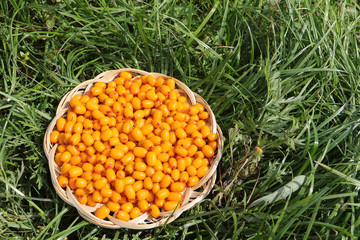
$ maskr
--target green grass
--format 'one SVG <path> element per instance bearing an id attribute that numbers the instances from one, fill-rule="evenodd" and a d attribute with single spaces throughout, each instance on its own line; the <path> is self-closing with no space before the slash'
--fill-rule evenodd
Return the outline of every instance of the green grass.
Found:
<path id="1" fill-rule="evenodd" d="M 288 0 L 284 1 L 249 0 L 223 1 L 117 1 L 103 0 L 90 1 L 68 0 L 55 1 L 33 0 L 10 0 L 0 2 L 0 152 L 0 239 L 155 239 L 355 239 L 360 237 L 359 157 L 360 71 L 360 7 L 355 0 L 341 1 Z M 87 222 L 79 217 L 75 209 L 62 201 L 53 190 L 42 144 L 44 133 L 62 96 L 79 83 L 107 70 L 128 67 L 160 72 L 181 79 L 193 90 L 205 98 L 212 107 L 226 138 L 224 153 L 217 172 L 218 176 L 214 189 L 205 201 L 183 214 L 174 222 L 164 227 L 144 231 L 103 229 Z M 263 149 L 262 156 L 254 149 L 257 145 Z"/>

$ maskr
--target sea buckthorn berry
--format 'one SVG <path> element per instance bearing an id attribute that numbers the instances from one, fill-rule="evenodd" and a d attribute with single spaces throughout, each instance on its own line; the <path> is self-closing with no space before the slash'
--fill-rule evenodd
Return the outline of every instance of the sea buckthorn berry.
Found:
<path id="1" fill-rule="evenodd" d="M 113 134 L 112 135 L 112 130 L 110 129 L 106 129 L 105 131 L 101 132 L 101 139 L 105 142 L 109 140 L 112 136 Z"/>
<path id="2" fill-rule="evenodd" d="M 203 163 L 203 159 L 199 158 L 197 158 L 193 160 L 191 164 L 193 165 L 191 166 L 193 166 L 197 169 L 201 167 Z"/>
<path id="3" fill-rule="evenodd" d="M 215 133 L 210 133 L 207 137 L 209 141 L 215 141 L 217 138 L 217 134 Z"/>
<path id="4" fill-rule="evenodd" d="M 162 179 L 164 177 L 164 173 L 160 171 L 157 171 L 153 174 L 152 179 L 153 183 L 159 183 Z"/>
<path id="5" fill-rule="evenodd" d="M 156 154 L 153 152 L 148 152 L 146 155 L 146 162 L 148 166 L 154 166 L 157 160 Z"/>
<path id="6" fill-rule="evenodd" d="M 159 218 L 160 216 L 160 211 L 158 207 L 159 206 L 154 205 L 156 204 L 151 204 L 150 207 L 149 206 L 151 216 L 155 218 Z"/>
<path id="7" fill-rule="evenodd" d="M 194 156 L 196 158 L 204 158 L 204 155 L 202 151 L 197 151 Z"/>
<path id="8" fill-rule="evenodd" d="M 132 173 L 132 177 L 137 180 L 143 180 L 147 177 L 146 176 L 145 172 L 135 171 Z"/>
<path id="9" fill-rule="evenodd" d="M 197 130 L 201 130 L 202 127 L 206 126 L 206 122 L 202 120 L 199 120 L 197 123 Z"/>
<path id="10" fill-rule="evenodd" d="M 59 185 L 64 188 L 65 187 L 67 187 L 69 183 L 68 178 L 62 175 L 60 175 L 57 180 L 58 180 Z"/>
<path id="11" fill-rule="evenodd" d="M 138 201 L 144 200 L 148 197 L 149 193 L 149 191 L 145 189 L 140 189 L 140 190 L 136 192 L 137 199 L 140 200 Z"/>
<path id="12" fill-rule="evenodd" d="M 74 122 L 70 121 L 66 122 L 66 123 L 64 127 L 64 132 L 67 133 L 71 133 L 72 131 L 72 129 L 75 124 Z"/>
<path id="13" fill-rule="evenodd" d="M 61 117 L 62 118 L 59 118 L 56 122 L 56 126 L 58 131 L 60 132 L 64 131 L 65 127 L 66 121 L 65 119 Z"/>
<path id="14" fill-rule="evenodd" d="M 133 208 L 133 204 L 130 202 L 125 202 L 127 203 L 123 203 L 120 208 L 121 208 L 121 210 L 125 212 L 130 213 L 130 212 Z"/>
<path id="15" fill-rule="evenodd" d="M 79 122 L 78 122 L 76 123 L 75 123 L 74 127 L 73 125 L 72 133 L 77 134 L 78 134 L 82 133 L 83 129 L 83 124 Z"/>
<path id="16" fill-rule="evenodd" d="M 167 198 L 168 201 L 173 201 L 178 202 L 182 201 L 182 194 L 178 192 L 170 192 Z"/>
<path id="17" fill-rule="evenodd" d="M 174 201 L 167 201 L 165 202 L 163 207 L 165 211 L 172 211 L 181 206 L 180 205 L 178 202 Z"/>
<path id="18" fill-rule="evenodd" d="M 119 203 L 120 199 L 121 201 L 121 196 L 117 191 L 113 191 L 112 197 L 110 198 L 112 202 L 117 203 Z"/>
<path id="19" fill-rule="evenodd" d="M 200 131 L 203 137 L 203 138 L 207 138 L 209 135 L 210 133 L 211 135 L 210 127 L 206 125 L 202 127 Z"/>
<path id="20" fill-rule="evenodd" d="M 125 173 L 128 175 L 131 175 L 134 171 L 134 164 L 135 163 L 131 162 L 130 163 L 126 165 L 124 171 L 125 169 Z"/>
<path id="21" fill-rule="evenodd" d="M 157 157 L 158 159 L 159 160 L 162 162 L 166 162 L 169 161 L 170 157 L 171 156 L 167 153 L 160 153 L 160 155 L 159 153 Z"/>
<path id="22" fill-rule="evenodd" d="M 128 213 L 124 211 L 118 211 L 116 215 L 117 219 L 124 221 L 128 221 L 130 220 L 130 216 L 129 213 Z"/>
<path id="23" fill-rule="evenodd" d="M 187 171 L 184 171 L 180 173 L 179 180 L 180 182 L 185 183 L 188 181 L 189 177 L 189 175 Z"/>
<path id="24" fill-rule="evenodd" d="M 63 144 L 61 145 L 59 145 L 57 149 L 57 153 L 64 153 L 62 152 L 66 151 L 66 149 L 67 145 Z"/>
<path id="25" fill-rule="evenodd" d="M 96 156 L 96 163 L 100 165 L 104 168 L 103 164 L 106 162 L 107 158 L 105 155 L 101 154 L 102 155 L 98 154 Z"/>
<path id="26" fill-rule="evenodd" d="M 212 141 L 207 144 L 215 151 L 217 147 L 217 142 L 216 141 Z"/>
<path id="27" fill-rule="evenodd" d="M 198 169 L 197 170 L 197 174 L 198 178 L 203 178 L 201 177 L 205 176 L 209 169 L 208 166 L 202 166 Z"/>
<path id="28" fill-rule="evenodd" d="M 109 208 L 105 206 L 102 206 L 95 211 L 95 216 L 101 219 L 105 219 L 110 213 L 110 209 Z"/>
<path id="29" fill-rule="evenodd" d="M 92 164 L 88 163 L 84 163 L 82 166 L 83 171 L 88 172 L 92 172 L 94 167 Z"/>
<path id="30" fill-rule="evenodd" d="M 195 137 L 195 139 L 193 141 L 196 146 L 200 148 L 202 148 L 206 143 L 202 138 L 198 136 L 199 137 Z"/>
<path id="31" fill-rule="evenodd" d="M 197 175 L 197 171 L 195 167 L 191 165 L 187 167 L 186 170 L 186 171 L 189 175 L 189 176 L 193 177 L 191 176 L 196 176 Z"/>
<path id="32" fill-rule="evenodd" d="M 92 195 L 93 200 L 97 203 L 98 203 L 102 202 L 103 198 L 101 195 L 99 190 L 95 190 Z"/>
<path id="33" fill-rule="evenodd" d="M 106 170 L 106 179 L 109 181 L 107 182 L 112 182 L 116 180 L 116 175 L 114 170 L 110 168 Z"/>
<path id="34" fill-rule="evenodd" d="M 136 171 L 140 171 L 144 172 L 146 169 L 147 165 L 143 162 L 135 162 L 135 169 Z"/>
<path id="35" fill-rule="evenodd" d="M 193 176 L 189 177 L 189 179 L 187 183 L 188 186 L 191 187 L 195 185 L 199 182 L 199 178 L 196 176 Z"/>
<path id="36" fill-rule="evenodd" d="M 127 135 L 123 133 L 122 132 L 119 136 L 119 139 L 121 143 L 127 143 L 128 141 L 129 140 Z"/>
<path id="37" fill-rule="evenodd" d="M 188 156 L 193 157 L 196 153 L 198 151 L 198 147 L 195 145 L 191 145 L 188 150 Z"/>
<path id="38" fill-rule="evenodd" d="M 173 192 L 183 192 L 185 189 L 185 183 L 179 182 L 175 182 L 171 184 L 170 187 L 170 191 Z"/>
<path id="39" fill-rule="evenodd" d="M 151 190 L 153 186 L 153 183 L 151 178 L 150 177 L 146 177 L 144 180 L 144 188 L 148 190 Z"/>
<path id="40" fill-rule="evenodd" d="M 160 187 L 162 188 L 166 188 L 171 184 L 172 180 L 172 179 L 170 175 L 165 175 L 160 182 Z"/>
<path id="41" fill-rule="evenodd" d="M 96 164 L 93 169 L 95 173 L 101 174 L 105 172 L 105 169 L 103 165 L 101 164 Z"/>
<path id="42" fill-rule="evenodd" d="M 128 81 L 132 79 L 132 74 L 128 72 L 124 71 L 125 72 L 121 72 L 119 76 L 125 80 L 126 81 Z"/>
<path id="43" fill-rule="evenodd" d="M 134 183 L 135 181 L 135 179 L 131 176 L 126 176 L 124 179 L 124 184 L 126 185 L 130 185 Z"/>
<path id="44" fill-rule="evenodd" d="M 135 129 L 134 127 L 131 133 L 135 140 L 137 141 L 141 141 L 143 137 L 143 133 L 142 132 L 139 128 L 135 127 Z"/>
<path id="45" fill-rule="evenodd" d="M 175 88 L 175 80 L 172 78 L 168 78 L 166 82 L 166 85 L 171 89 L 169 90 L 174 90 Z"/>
<path id="46" fill-rule="evenodd" d="M 125 165 L 129 164 L 129 163 L 134 161 L 135 157 L 133 153 L 129 152 L 127 153 L 122 157 L 121 158 L 120 160 L 123 165 Z"/>
<path id="47" fill-rule="evenodd" d="M 78 199 L 79 203 L 84 205 L 87 204 L 88 198 L 86 195 L 80 195 L 82 196 L 78 196 Z"/>
<path id="48" fill-rule="evenodd" d="M 138 206 L 142 213 L 143 212 L 147 212 L 149 209 L 149 202 L 148 204 L 147 200 L 139 200 L 137 203 Z"/>
<path id="49" fill-rule="evenodd" d="M 70 122 L 68 121 L 75 123 L 77 122 L 77 114 L 72 111 L 69 111 L 67 114 L 67 122 Z"/>
<path id="50" fill-rule="evenodd" d="M 162 199 L 156 198 L 154 203 L 155 203 L 156 206 L 160 208 L 162 208 L 165 202 L 165 199 Z"/>
<path id="51" fill-rule="evenodd" d="M 76 114 L 80 114 L 80 115 L 85 113 L 86 111 L 86 107 L 82 104 L 79 102 L 79 103 L 73 106 L 72 109 Z"/>
<path id="52" fill-rule="evenodd" d="M 54 130 L 50 135 L 50 142 L 53 143 L 57 143 L 59 140 L 59 135 L 60 135 L 59 131 Z"/>
<path id="53" fill-rule="evenodd" d="M 160 145 L 162 141 L 161 137 L 157 136 L 153 136 L 149 139 L 155 144 L 153 145 Z"/>
<path id="54" fill-rule="evenodd" d="M 67 175 L 72 166 L 70 163 L 66 163 L 66 162 L 62 164 L 61 169 L 60 171 L 62 175 Z"/>
<path id="55" fill-rule="evenodd" d="M 144 109 L 150 109 L 154 107 L 154 101 L 149 100 L 147 99 L 148 100 L 143 100 L 141 104 Z"/>
<path id="56" fill-rule="evenodd" d="M 91 181 L 93 178 L 93 173 L 91 172 L 82 172 L 84 173 L 80 176 L 83 178 L 87 181 Z"/>
<path id="57" fill-rule="evenodd" d="M 135 192 L 135 190 L 133 186 L 131 185 L 125 185 L 124 190 L 125 194 L 128 200 L 129 199 L 134 199 L 136 197 Z"/>
<path id="58" fill-rule="evenodd" d="M 74 145 L 78 145 L 76 144 L 80 143 L 81 139 L 81 135 L 77 133 L 75 134 L 74 134 L 70 137 L 69 142 L 69 144 Z"/>
<path id="59" fill-rule="evenodd" d="M 67 151 L 66 151 L 62 153 L 61 152 L 60 161 L 64 163 L 66 162 L 69 162 L 71 158 L 71 153 Z"/>
<path id="60" fill-rule="evenodd" d="M 137 182 L 133 183 L 133 185 L 135 192 L 136 192 L 144 188 L 144 186 L 143 181 L 135 181 Z"/>
<path id="61" fill-rule="evenodd" d="M 108 201 L 110 202 L 107 202 L 106 206 L 108 207 L 111 212 L 116 212 L 120 210 L 120 204 L 116 203 L 112 201 Z"/>
<path id="62" fill-rule="evenodd" d="M 85 179 L 81 178 L 77 178 L 75 184 L 75 185 L 77 188 L 81 188 L 82 189 L 86 187 L 88 183 L 87 182 Z"/>
<path id="63" fill-rule="evenodd" d="M 104 197 L 102 198 L 110 198 L 112 195 L 112 190 L 109 188 L 103 188 L 100 190 L 100 194 Z"/>
<path id="64" fill-rule="evenodd" d="M 209 145 L 205 145 L 202 147 L 202 151 L 207 158 L 210 158 L 214 156 L 214 151 Z"/>
<path id="65" fill-rule="evenodd" d="M 125 187 L 124 180 L 122 179 L 116 179 L 115 182 L 114 186 L 115 190 L 119 193 L 122 193 L 124 190 L 124 185 Z"/>
<path id="66" fill-rule="evenodd" d="M 132 207 L 134 208 L 130 211 L 129 215 L 130 213 L 130 218 L 133 219 L 134 219 L 140 216 L 141 212 L 141 210 L 137 207 Z"/>
<path id="67" fill-rule="evenodd" d="M 70 164 L 74 166 L 78 164 L 82 161 L 82 157 L 81 159 L 80 156 L 72 156 L 70 160 Z M 86 157 L 86 154 L 85 155 Z"/>
<path id="68" fill-rule="evenodd" d="M 161 161 L 159 160 L 158 159 L 153 167 L 155 170 L 156 171 L 163 171 L 163 166 Z"/>
<path id="69" fill-rule="evenodd" d="M 68 173 L 70 178 L 73 178 L 81 176 L 83 172 L 82 168 L 76 166 L 72 166 Z"/>
<path id="70" fill-rule="evenodd" d="M 188 152 L 186 149 L 180 146 L 176 146 L 174 150 L 176 154 L 177 154 L 183 157 L 187 156 Z"/>
<path id="71" fill-rule="evenodd" d="M 78 177 L 72 177 L 74 178 L 69 178 L 69 183 L 68 184 L 71 189 L 76 189 L 75 183 L 77 178 Z"/>
<path id="72" fill-rule="evenodd" d="M 208 166 L 209 164 L 209 162 L 208 158 L 203 158 L 203 161 L 202 166 Z"/>
<path id="73" fill-rule="evenodd" d="M 199 113 L 199 118 L 204 120 L 209 118 L 209 114 L 208 113 L 204 111 L 204 112 Z"/>
<path id="74" fill-rule="evenodd" d="M 116 160 L 117 160 L 121 159 L 124 155 L 124 154 L 120 149 L 114 148 L 112 149 L 111 149 L 110 153 L 110 157 Z"/>
<path id="75" fill-rule="evenodd" d="M 173 169 L 171 173 L 171 177 L 174 181 L 178 181 L 180 176 L 180 171 L 177 169 Z"/>
<path id="76" fill-rule="evenodd" d="M 157 181 L 156 183 L 153 183 L 152 193 L 156 194 L 160 189 L 160 185 Z"/>
<path id="77" fill-rule="evenodd" d="M 92 194 L 95 190 L 95 188 L 93 186 L 93 182 L 89 182 L 85 188 L 85 192 L 89 194 Z"/>
<path id="78" fill-rule="evenodd" d="M 107 179 L 103 177 L 101 177 L 101 178 L 95 181 L 94 183 L 94 187 L 99 190 L 100 189 L 104 188 L 105 187 L 107 183 Z"/>
<path id="79" fill-rule="evenodd" d="M 94 145 L 94 149 L 99 152 L 103 152 L 105 149 L 105 145 L 100 141 L 95 141 Z"/>
<path id="80" fill-rule="evenodd" d="M 152 177 L 152 175 L 156 172 L 154 168 L 150 166 L 147 166 L 146 170 L 145 171 L 145 172 L 148 177 Z"/>
<path id="81" fill-rule="evenodd" d="M 97 203 L 95 202 L 92 195 L 90 195 L 89 194 L 88 199 L 87 205 L 90 207 L 95 207 Z"/>

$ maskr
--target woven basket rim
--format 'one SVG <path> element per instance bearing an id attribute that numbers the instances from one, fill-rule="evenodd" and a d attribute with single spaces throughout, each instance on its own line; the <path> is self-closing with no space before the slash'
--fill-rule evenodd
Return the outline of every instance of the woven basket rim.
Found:
<path id="1" fill-rule="evenodd" d="M 47 155 L 52 184 L 60 198 L 70 205 L 74 206 L 82 217 L 88 221 L 105 228 L 116 229 L 122 228 L 139 229 L 148 229 L 161 226 L 166 223 L 170 223 L 180 216 L 184 211 L 188 210 L 203 200 L 214 186 L 216 178 L 216 169 L 221 157 L 224 143 L 223 136 L 221 129 L 216 123 L 215 116 L 207 102 L 199 95 L 190 90 L 186 84 L 175 78 L 160 73 L 148 72 L 141 70 L 129 68 L 121 69 L 107 71 L 100 74 L 93 79 L 88 80 L 81 83 L 64 95 L 59 103 L 56 114 L 48 126 L 44 138 L 43 146 L 46 157 Z M 111 82 L 119 73 L 125 71 L 141 75 L 150 75 L 156 77 L 170 78 L 174 79 L 179 90 L 183 92 L 187 98 L 190 105 L 198 103 L 204 106 L 209 114 L 209 120 L 208 125 L 210 125 L 211 132 L 218 134 L 217 142 L 218 146 L 216 153 L 212 159 L 209 159 L 210 163 L 209 169 L 206 175 L 200 179 L 199 183 L 192 187 L 187 187 L 183 194 L 183 200 L 180 207 L 172 212 L 161 212 L 160 219 L 154 219 L 147 213 L 142 214 L 141 216 L 128 222 L 121 221 L 113 216 L 108 217 L 109 220 L 103 220 L 96 217 L 92 212 L 98 207 L 104 204 L 99 204 L 95 207 L 90 207 L 82 205 L 78 202 L 72 191 L 69 187 L 65 190 L 58 184 L 57 179 L 59 172 L 59 167 L 55 164 L 54 157 L 58 144 L 50 144 L 50 134 L 55 127 L 57 119 L 64 116 L 68 110 L 69 102 L 72 97 L 77 94 L 86 95 L 95 82 Z M 195 191 L 202 187 L 204 189 L 200 192 Z M 138 77 L 134 75 L 133 79 Z"/>

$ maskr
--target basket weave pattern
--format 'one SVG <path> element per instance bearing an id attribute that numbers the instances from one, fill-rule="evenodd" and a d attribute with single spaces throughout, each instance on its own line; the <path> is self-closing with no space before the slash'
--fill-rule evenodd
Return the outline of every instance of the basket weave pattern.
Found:
<path id="1" fill-rule="evenodd" d="M 127 68 L 129 69 L 125 69 L 113 70 L 102 73 L 93 79 L 83 82 L 65 95 L 60 102 L 56 112 L 56 115 L 48 126 L 44 139 L 44 150 L 48 160 L 52 183 L 58 195 L 66 202 L 76 208 L 81 216 L 87 220 L 102 227 L 114 229 L 122 228 L 139 229 L 148 229 L 160 226 L 173 221 L 185 211 L 191 208 L 196 204 L 203 200 L 207 196 L 214 185 L 216 178 L 216 169 L 221 157 L 223 146 L 223 136 L 220 128 L 216 123 L 215 117 L 210 107 L 202 97 L 192 91 L 182 82 L 174 78 L 177 86 L 176 90 L 183 94 L 187 99 L 191 107 L 197 103 L 203 105 L 209 114 L 209 118 L 206 123 L 210 128 L 212 133 L 217 133 L 218 148 L 213 158 L 208 160 L 210 161 L 209 170 L 205 176 L 193 187 L 187 187 L 183 193 L 183 199 L 179 207 L 174 211 L 162 211 L 159 218 L 155 219 L 149 214 L 145 213 L 134 219 L 127 222 L 119 220 L 114 216 L 108 216 L 108 220 L 103 220 L 96 217 L 93 212 L 103 204 L 97 204 L 94 208 L 80 204 L 73 192 L 68 186 L 65 191 L 59 184 L 57 180 L 58 176 L 61 175 L 59 166 L 55 163 L 54 159 L 58 145 L 50 143 L 50 134 L 55 129 L 57 120 L 61 117 L 65 117 L 69 107 L 69 102 L 71 98 L 77 94 L 86 95 L 90 90 L 93 85 L 97 82 L 103 82 L 107 83 L 113 80 L 119 73 L 124 71 L 131 72 L 135 79 L 141 75 L 150 75 L 156 78 L 159 77 L 166 79 L 171 77 L 158 73 L 151 73 L 140 70 Z"/>

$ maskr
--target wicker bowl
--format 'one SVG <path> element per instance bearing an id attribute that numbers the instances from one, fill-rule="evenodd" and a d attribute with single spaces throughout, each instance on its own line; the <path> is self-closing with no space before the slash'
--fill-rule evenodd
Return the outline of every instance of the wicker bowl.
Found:
<path id="1" fill-rule="evenodd" d="M 67 110 L 69 109 L 69 102 L 72 97 L 77 94 L 87 94 L 95 82 L 103 82 L 107 83 L 113 80 L 119 73 L 124 71 L 131 72 L 135 79 L 141 75 L 150 75 L 156 78 L 161 76 L 166 79 L 171 77 L 157 73 L 151 73 L 144 71 L 130 68 L 128 69 L 120 69 L 103 72 L 93 79 L 85 81 L 66 94 L 59 103 L 55 116 L 49 125 L 46 131 L 43 144 L 44 150 L 48 160 L 52 183 L 58 195 L 66 202 L 76 208 L 81 216 L 90 222 L 105 228 L 116 229 L 122 228 L 139 229 L 149 229 L 160 226 L 173 221 L 185 211 L 191 208 L 196 204 L 203 200 L 207 196 L 214 185 L 216 178 L 216 169 L 221 157 L 223 146 L 223 137 L 221 129 L 216 123 L 215 117 L 211 109 L 205 100 L 200 96 L 192 91 L 183 83 L 175 78 L 177 88 L 176 90 L 184 95 L 191 107 L 197 103 L 203 105 L 209 114 L 209 118 L 206 123 L 210 128 L 212 133 L 218 133 L 217 141 L 218 145 L 216 153 L 209 161 L 209 170 L 203 178 L 193 187 L 187 187 L 183 193 L 183 199 L 178 208 L 173 211 L 162 211 L 159 218 L 155 219 L 150 214 L 145 213 L 134 219 L 127 222 L 119 220 L 114 216 L 108 216 L 108 220 L 103 220 L 98 218 L 92 213 L 103 204 L 98 203 L 95 207 L 91 207 L 80 204 L 72 191 L 68 186 L 65 191 L 58 183 L 57 178 L 60 174 L 60 167 L 55 163 L 54 159 L 58 145 L 50 143 L 50 135 L 56 126 L 56 121 L 61 117 L 66 117 Z"/>

